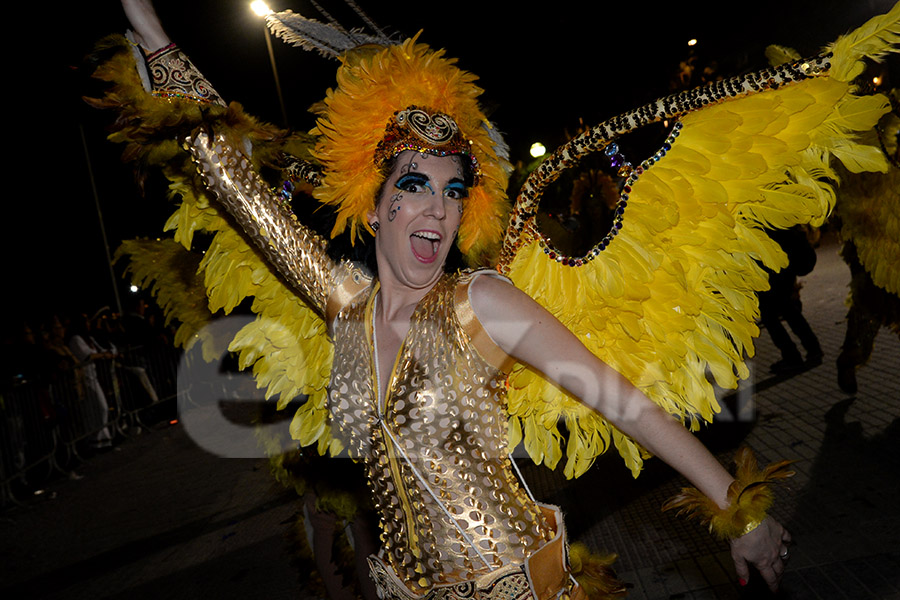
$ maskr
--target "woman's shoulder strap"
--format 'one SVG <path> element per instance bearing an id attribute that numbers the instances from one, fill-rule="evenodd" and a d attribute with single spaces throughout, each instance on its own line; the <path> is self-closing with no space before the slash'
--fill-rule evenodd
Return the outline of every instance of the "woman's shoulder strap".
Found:
<path id="1" fill-rule="evenodd" d="M 506 281 L 510 281 L 493 269 L 479 269 L 481 270 L 463 272 L 458 275 L 454 293 L 454 311 L 461 327 L 468 337 L 471 344 L 485 362 L 502 372 L 508 373 L 516 361 L 495 343 L 480 322 L 471 305 L 471 285 L 478 277 L 485 276 L 495 277 Z"/>

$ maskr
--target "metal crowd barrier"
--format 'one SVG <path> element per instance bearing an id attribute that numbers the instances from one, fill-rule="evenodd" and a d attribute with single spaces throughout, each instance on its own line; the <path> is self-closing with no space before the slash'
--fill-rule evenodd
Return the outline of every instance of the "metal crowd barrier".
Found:
<path id="1" fill-rule="evenodd" d="M 0 396 L 0 506 L 18 502 L 17 491 L 47 480 L 55 474 L 67 476 L 72 463 L 84 461 L 82 449 L 100 444 L 108 437 L 111 441 L 147 429 L 170 409 L 171 415 L 175 415 L 176 373 L 179 355 L 175 349 L 161 347 L 153 349 L 131 348 L 112 359 L 95 361 L 96 377 L 94 381 L 83 371 L 60 372 L 48 387 L 34 382 L 21 382 Z M 90 389 L 95 381 L 100 386 L 102 397 Z M 155 411 L 156 415 L 148 419 L 149 411 Z"/>
<path id="2" fill-rule="evenodd" d="M 41 467 L 46 468 L 45 476 L 49 476 L 54 469 L 58 469 L 56 458 L 58 443 L 58 430 L 49 409 L 49 399 L 36 386 L 25 383 L 16 386 L 4 394 L 0 400 L 0 411 L 2 415 L 0 442 L 0 491 L 4 502 L 15 499 L 13 485 L 16 480 L 24 484 L 28 475 Z"/>
<path id="3" fill-rule="evenodd" d="M 122 416 L 118 424 L 121 429 L 134 426 L 148 428 L 146 414 L 156 413 L 157 417 L 161 414 L 161 405 L 175 399 L 177 391 L 177 368 L 181 350 L 161 346 L 156 348 L 135 347 L 122 352 L 116 359 L 118 387 L 115 392 L 116 405 Z M 173 417 L 175 413 L 174 404 L 170 402 Z"/>

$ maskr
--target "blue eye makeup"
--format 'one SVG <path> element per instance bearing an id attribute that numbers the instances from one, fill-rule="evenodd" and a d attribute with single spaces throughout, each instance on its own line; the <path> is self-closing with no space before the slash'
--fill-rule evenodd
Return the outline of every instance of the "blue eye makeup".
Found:
<path id="1" fill-rule="evenodd" d="M 455 199 L 462 199 L 468 197 L 468 190 L 465 185 L 461 182 L 454 181 L 448 184 L 445 188 L 445 193 L 451 197 Z"/>
<path id="2" fill-rule="evenodd" d="M 413 172 L 405 174 L 399 178 L 395 184 L 396 188 L 402 191 L 413 193 L 424 193 L 428 190 L 433 196 L 435 192 L 430 179 L 427 175 L 421 173 Z M 461 180 L 453 179 L 443 188 L 443 194 L 451 199 L 460 200 L 468 197 L 468 189 Z"/>
<path id="3" fill-rule="evenodd" d="M 434 191 L 427 176 L 417 173 L 409 173 L 404 175 L 396 182 L 395 187 L 401 190 L 411 192 L 423 192 L 427 188 L 434 195 Z"/>

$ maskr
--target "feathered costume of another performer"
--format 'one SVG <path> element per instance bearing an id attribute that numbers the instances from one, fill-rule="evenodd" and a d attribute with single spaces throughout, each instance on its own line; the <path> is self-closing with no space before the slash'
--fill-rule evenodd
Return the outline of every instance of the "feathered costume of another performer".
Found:
<path id="1" fill-rule="evenodd" d="M 254 212 L 263 191 L 252 172 L 277 163 L 279 150 L 300 157 L 286 165 L 295 185 L 313 185 L 315 198 L 337 211 L 333 235 L 347 230 L 352 239 L 372 233 L 366 216 L 384 179 L 383 160 L 406 148 L 436 154 L 435 146 L 422 149 L 410 130 L 431 140 L 466 140 L 448 152 L 470 156 L 476 171 L 459 228 L 458 247 L 471 266 L 492 265 L 556 316 L 599 358 L 613 367 L 664 409 L 695 428 L 719 409 L 707 372 L 721 387 L 732 388 L 749 373 L 744 358 L 753 355 L 758 292 L 768 287 L 764 270 L 785 267 L 787 257 L 762 230 L 824 221 L 835 203 L 833 159 L 853 173 L 888 169 L 884 155 L 862 137 L 890 107 L 884 96 L 855 96 L 853 79 L 863 71 L 862 60 L 897 51 L 900 40 L 900 4 L 834 43 L 822 55 L 670 96 L 591 128 L 556 151 L 528 178 L 508 218 L 505 191 L 508 164 L 501 138 L 478 106 L 474 77 L 414 38 L 395 45 L 388 40 L 356 49 L 355 39 L 303 41 L 340 58 L 336 89 L 328 91 L 310 140 L 296 140 L 246 117 L 237 105 L 226 106 L 201 76 L 189 78 L 198 84 L 179 90 L 162 85 L 152 97 L 143 91 L 130 51 L 114 55 L 96 73 L 114 84 L 97 105 L 116 108 L 120 114 L 114 139 L 128 143 L 127 157 L 163 165 L 182 203 L 167 225 L 186 249 L 197 230 L 215 234 L 199 266 L 207 290 L 209 312 L 230 311 L 248 297 L 258 318 L 237 334 L 230 346 L 281 407 L 302 392 L 310 397 L 293 418 L 292 434 L 303 445 L 317 444 L 319 452 L 338 452 L 343 445 L 328 417 L 349 421 L 353 407 L 329 416 L 325 387 L 353 383 L 341 378 L 351 359 L 332 347 L 334 311 L 358 310 L 350 299 L 371 285 L 369 275 L 347 266 L 331 295 L 319 295 L 274 248 L 288 248 L 299 237 L 313 255 L 324 255 L 326 241 L 301 233 L 283 237 L 297 219 L 286 203 L 265 213 Z M 647 453 L 627 436 L 522 363 L 509 370 L 502 390 L 492 391 L 509 420 L 509 447 L 522 441 L 533 461 L 553 467 L 566 455 L 565 475 L 577 478 L 612 445 L 636 476 Z M 584 256 L 564 256 L 536 229 L 535 216 L 543 189 L 587 153 L 604 152 L 625 178 L 610 234 Z M 387 549 L 411 552 L 392 559 L 391 568 L 404 578 L 395 594 L 429 591 L 441 579 L 416 532 L 443 527 L 451 540 L 460 532 L 459 561 L 489 560 L 495 547 L 472 543 L 459 523 L 405 521 L 389 505 L 381 507 Z M 653 156 L 635 166 L 624 162 L 614 140 L 635 128 L 665 121 L 672 125 L 666 141 Z M 232 196 L 245 233 L 223 217 L 172 141 L 189 137 L 206 181 L 222 199 Z M 269 15 L 271 29 L 291 41 L 306 40 L 309 22 L 293 14 Z M 385 483 L 387 466 L 369 468 L 374 486 L 419 485 L 412 473 Z M 175 53 L 154 75 L 154 82 L 194 68 Z M 758 509 L 748 517 L 728 515 L 723 519 L 744 533 L 761 522 Z M 457 319 L 440 320 L 465 339 L 465 316 L 457 310 Z M 395 441 L 378 440 L 393 471 Z M 252 148 L 252 159 L 230 159 L 229 148 Z M 307 265 L 319 282 L 336 276 Z M 750 486 L 760 484 L 753 468 L 745 468 Z M 518 492 L 514 484 L 497 480 L 498 489 Z M 311 152 L 301 152 L 299 141 L 315 142 Z M 293 289 L 309 290 L 307 304 Z M 266 260 L 251 248 L 251 237 Z M 479 558 L 466 557 L 469 545 Z M 557 428 L 564 420 L 568 438 Z"/>
<path id="2" fill-rule="evenodd" d="M 876 335 L 881 327 L 886 327 L 900 336 L 900 90 L 894 89 L 891 94 L 892 111 L 882 118 L 876 130 L 880 147 L 890 163 L 886 173 L 843 174 L 835 215 L 838 219 L 843 246 L 841 253 L 851 270 L 850 293 L 848 299 L 847 329 L 841 352 L 837 360 L 839 386 L 847 393 L 857 392 L 856 369 L 867 361 L 872 351 Z"/>

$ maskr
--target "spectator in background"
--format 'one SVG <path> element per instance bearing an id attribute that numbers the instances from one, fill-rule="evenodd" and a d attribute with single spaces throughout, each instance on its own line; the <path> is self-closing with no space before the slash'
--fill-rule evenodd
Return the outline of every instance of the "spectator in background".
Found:
<path id="1" fill-rule="evenodd" d="M 155 404 L 160 400 L 154 384 L 155 379 L 149 357 L 159 352 L 159 347 L 161 340 L 159 333 L 146 316 L 147 304 L 142 298 L 136 298 L 121 320 L 121 333 L 127 345 L 127 352 L 122 364 L 124 370 L 137 380 L 140 384 L 151 404 Z"/>
<path id="2" fill-rule="evenodd" d="M 75 358 L 79 361 L 78 368 L 81 385 L 78 386 L 81 403 L 84 413 L 85 426 L 92 430 L 96 427 L 96 433 L 92 438 L 90 443 L 93 448 L 104 450 L 112 447 L 112 435 L 107 424 L 109 411 L 107 399 L 99 380 L 97 365 L 97 361 L 110 360 L 115 357 L 115 348 L 107 349 L 101 346 L 91 334 L 91 322 L 86 315 L 80 315 L 73 322 L 72 333 L 68 341 L 68 346 Z"/>
<path id="3" fill-rule="evenodd" d="M 778 374 L 790 373 L 802 368 L 821 364 L 823 353 L 817 337 L 802 313 L 802 305 L 799 293 L 800 287 L 796 277 L 811 273 L 816 263 L 816 253 L 809 240 L 806 232 L 800 225 L 789 229 L 769 231 L 769 235 L 778 243 L 788 256 L 789 264 L 779 272 L 769 271 L 770 289 L 759 294 L 761 321 L 781 355 L 781 359 L 769 366 L 772 372 Z M 806 352 L 805 362 L 796 345 L 782 323 L 782 319 L 788 324 L 792 332 L 797 336 Z"/>

